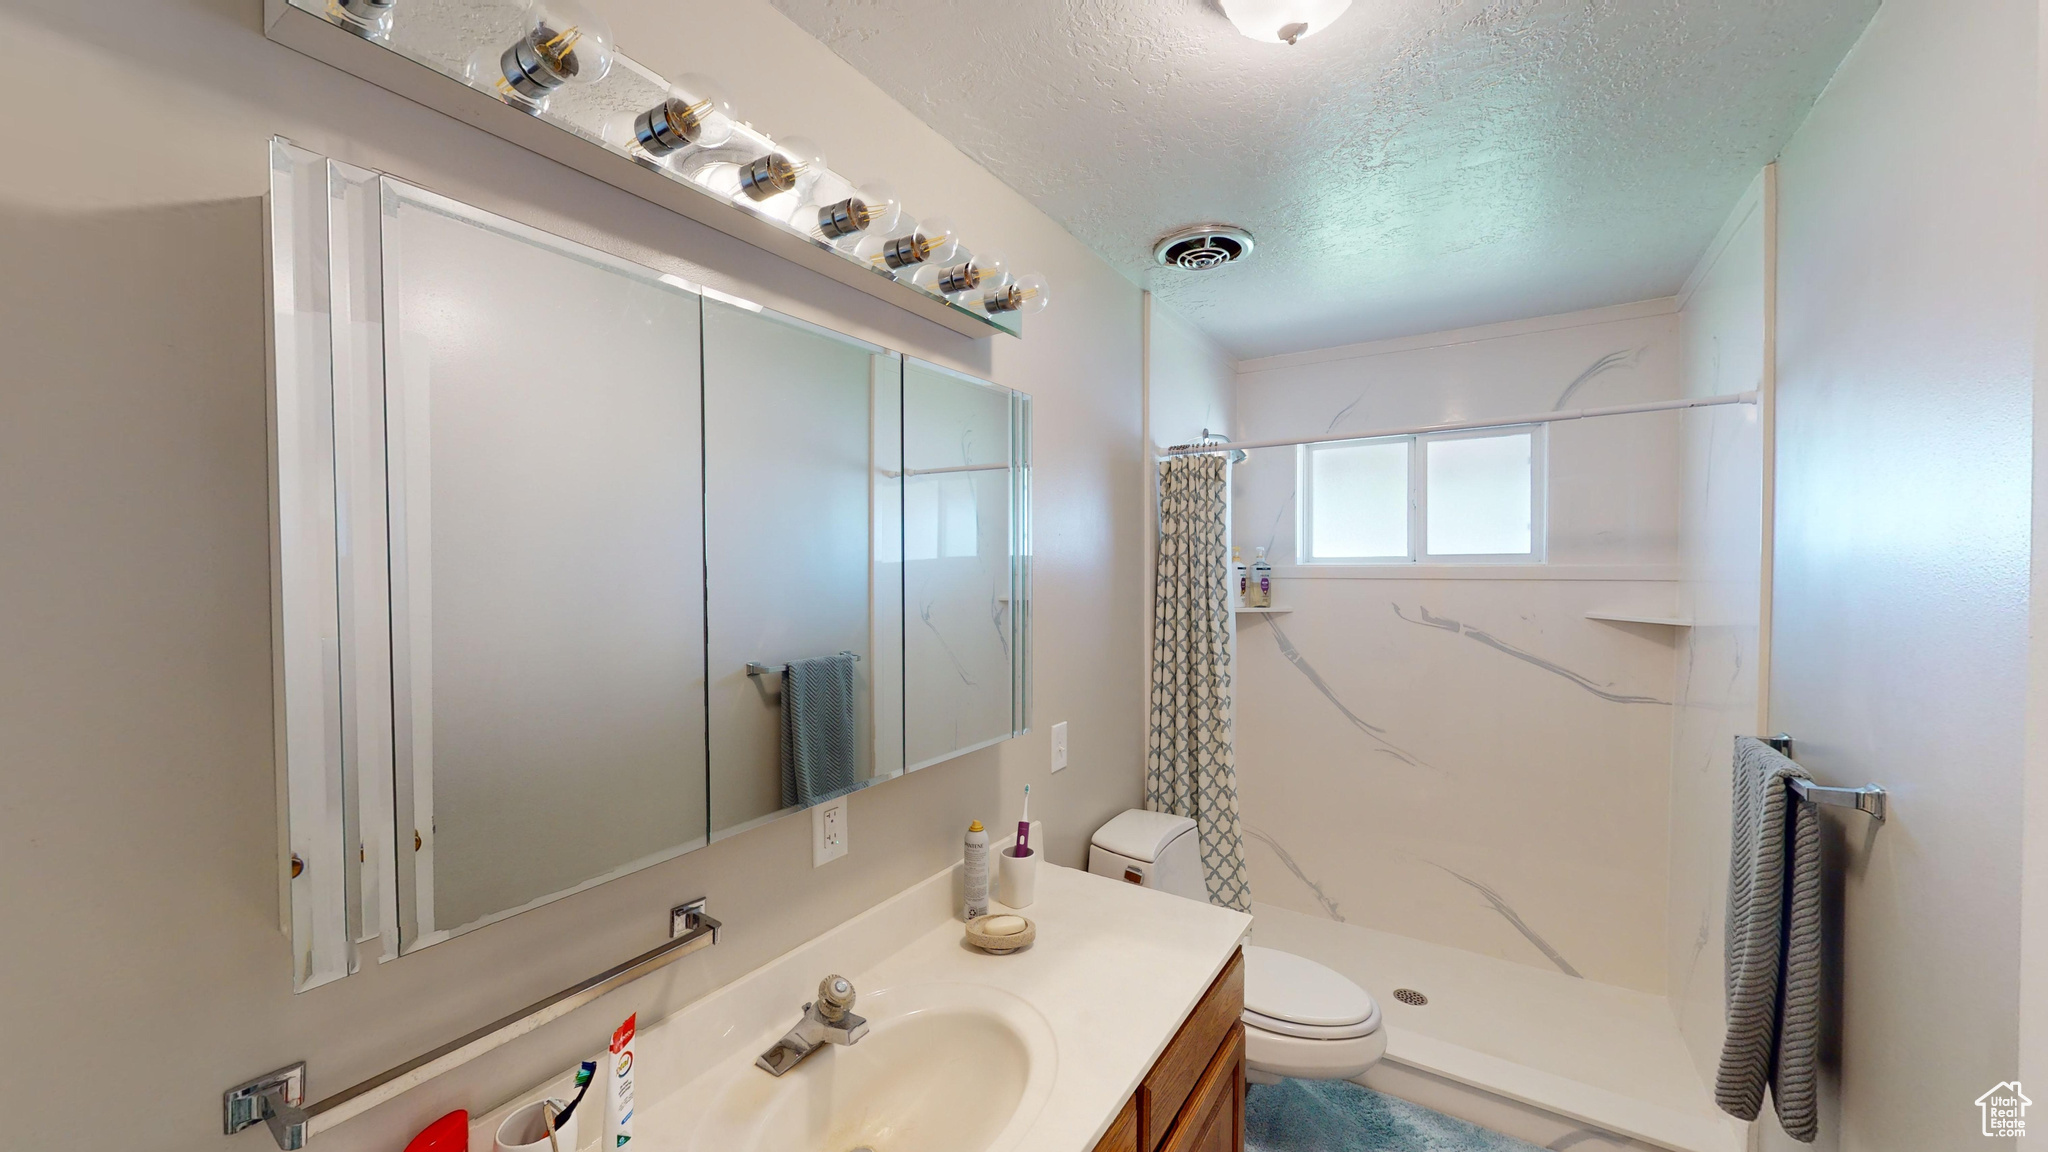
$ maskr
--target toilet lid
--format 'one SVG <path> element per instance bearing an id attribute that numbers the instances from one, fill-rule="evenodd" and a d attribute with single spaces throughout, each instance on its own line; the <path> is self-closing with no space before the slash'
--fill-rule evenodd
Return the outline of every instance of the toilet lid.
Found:
<path id="1" fill-rule="evenodd" d="M 1355 983 L 1327 967 L 1297 955 L 1266 947 L 1248 946 L 1246 950 L 1245 1023 L 1294 1036 L 1344 1038 L 1367 1034 L 1379 1025 L 1379 1009 L 1371 995 Z"/>

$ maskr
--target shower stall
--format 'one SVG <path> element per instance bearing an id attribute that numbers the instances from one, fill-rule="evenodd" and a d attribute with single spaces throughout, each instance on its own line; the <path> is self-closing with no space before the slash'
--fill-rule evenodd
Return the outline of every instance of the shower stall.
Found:
<path id="1" fill-rule="evenodd" d="M 1720 1037 L 1731 738 L 1758 731 L 1768 596 L 1766 519 L 1771 402 L 1764 301 L 1766 187 L 1760 177 L 1679 297 L 1602 310 L 1239 364 L 1233 442 L 1251 450 L 1232 472 L 1232 535 L 1245 560 L 1263 546 L 1276 572 L 1272 607 L 1235 615 L 1235 748 L 1258 941 L 1320 960 L 1372 991 L 1388 1016 L 1391 1048 L 1368 1084 L 1540 1143 L 1577 1149 L 1648 1148 L 1738 1152 L 1742 1128 L 1714 1108 L 1710 1088 Z"/>

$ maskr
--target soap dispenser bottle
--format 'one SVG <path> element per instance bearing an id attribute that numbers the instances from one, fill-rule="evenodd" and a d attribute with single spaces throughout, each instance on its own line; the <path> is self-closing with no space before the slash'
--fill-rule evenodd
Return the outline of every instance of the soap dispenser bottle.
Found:
<path id="1" fill-rule="evenodd" d="M 1266 547 L 1257 547 L 1255 554 L 1255 559 L 1251 567 L 1249 584 L 1247 590 L 1247 607 L 1270 608 L 1272 604 L 1272 568 L 1266 558 Z"/>

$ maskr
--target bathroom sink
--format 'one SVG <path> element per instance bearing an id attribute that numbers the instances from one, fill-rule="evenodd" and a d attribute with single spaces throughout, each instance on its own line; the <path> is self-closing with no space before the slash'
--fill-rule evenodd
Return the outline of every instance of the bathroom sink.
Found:
<path id="1" fill-rule="evenodd" d="M 1033 1007 L 1009 993 L 979 985 L 942 983 L 863 992 L 855 1009 L 869 1020 L 870 1032 L 854 1046 L 827 1046 L 779 1078 L 751 1066 L 732 1075 L 697 1127 L 693 1148 L 736 1152 L 1000 1152 L 1016 1144 L 1050 1095 L 1057 1055 L 1051 1027 Z"/>

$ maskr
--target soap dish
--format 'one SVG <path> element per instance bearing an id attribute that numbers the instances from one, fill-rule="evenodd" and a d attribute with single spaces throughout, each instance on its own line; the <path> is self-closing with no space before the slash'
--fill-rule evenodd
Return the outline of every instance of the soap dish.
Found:
<path id="1" fill-rule="evenodd" d="M 995 955 L 1005 955 L 1028 947 L 1035 941 L 1035 924 L 1028 918 L 1012 913 L 999 913 L 973 919 L 966 924 L 966 940 L 970 945 Z"/>

